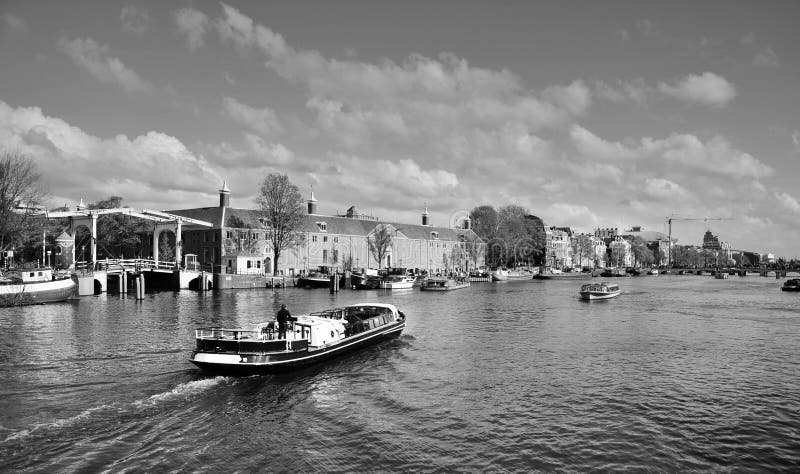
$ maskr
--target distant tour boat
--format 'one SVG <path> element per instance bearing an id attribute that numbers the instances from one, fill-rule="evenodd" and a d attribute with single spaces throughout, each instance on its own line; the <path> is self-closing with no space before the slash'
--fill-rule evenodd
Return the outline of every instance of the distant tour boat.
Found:
<path id="1" fill-rule="evenodd" d="M 618 296 L 621 292 L 619 285 L 604 282 L 600 283 L 591 283 L 582 285 L 579 294 L 582 299 L 586 300 L 609 299 Z"/>
<path id="2" fill-rule="evenodd" d="M 35 268 L 10 271 L 0 276 L 0 307 L 48 303 L 65 301 L 76 294 L 78 285 L 76 277 L 54 277 L 52 268 Z"/>
<path id="3" fill-rule="evenodd" d="M 457 279 L 442 277 L 431 277 L 424 281 L 420 288 L 421 291 L 450 291 L 470 287 L 470 283 L 468 279 Z"/>
<path id="4" fill-rule="evenodd" d="M 237 375 L 266 374 L 293 371 L 384 340 L 398 337 L 405 327 L 405 315 L 393 305 L 381 303 L 363 303 L 350 305 L 295 317 L 291 326 L 286 332 L 285 337 L 279 337 L 277 323 L 272 321 L 259 324 L 252 330 L 213 328 L 197 329 L 195 333 L 196 346 L 190 357 L 190 362 L 208 372 Z"/>
<path id="5" fill-rule="evenodd" d="M 786 280 L 781 288 L 782 291 L 800 291 L 800 279 L 790 279 Z"/>

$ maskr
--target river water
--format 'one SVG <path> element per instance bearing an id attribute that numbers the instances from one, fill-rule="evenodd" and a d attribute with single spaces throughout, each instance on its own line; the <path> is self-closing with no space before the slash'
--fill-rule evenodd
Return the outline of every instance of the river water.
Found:
<path id="1" fill-rule="evenodd" d="M 700 276 L 659 276 L 616 278 L 624 293 L 614 300 L 585 302 L 576 297 L 581 281 L 535 281 L 473 284 L 472 288 L 446 293 L 383 290 L 330 292 L 303 289 L 155 292 L 140 301 L 115 295 L 83 297 L 78 302 L 0 309 L 0 470 L 35 472 L 204 472 L 523 471 L 684 471 L 688 470 L 793 471 L 800 469 L 800 294 L 779 291 L 780 279 L 749 276 L 721 280 Z M 237 377 L 206 376 L 188 362 L 196 327 L 214 325 L 247 327 L 273 315 L 283 302 L 296 314 L 359 301 L 394 302 L 408 317 L 403 336 L 292 375 Z"/>

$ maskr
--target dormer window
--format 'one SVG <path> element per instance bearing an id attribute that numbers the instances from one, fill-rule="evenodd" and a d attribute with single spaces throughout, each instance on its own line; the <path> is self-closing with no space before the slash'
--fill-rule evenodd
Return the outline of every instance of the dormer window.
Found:
<path id="1" fill-rule="evenodd" d="M 323 232 L 327 232 L 327 226 L 326 222 L 316 222 L 317 227 L 318 225 L 319 230 Z"/>
<path id="2" fill-rule="evenodd" d="M 431 238 L 434 239 L 439 239 L 439 233 L 435 231 L 432 231 L 431 234 Z"/>

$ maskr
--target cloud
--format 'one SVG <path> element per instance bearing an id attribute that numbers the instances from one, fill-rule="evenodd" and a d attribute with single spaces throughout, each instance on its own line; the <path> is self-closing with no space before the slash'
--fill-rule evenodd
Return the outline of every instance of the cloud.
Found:
<path id="1" fill-rule="evenodd" d="M 774 197 L 781 206 L 786 209 L 794 213 L 800 214 L 800 202 L 795 198 L 789 194 L 785 192 L 780 191 L 774 193 Z"/>
<path id="2" fill-rule="evenodd" d="M 659 89 L 662 93 L 680 100 L 712 106 L 723 107 L 736 97 L 737 92 L 734 86 L 724 78 L 711 72 L 706 72 L 700 75 L 690 74 L 681 79 L 674 85 L 669 85 L 663 82 L 659 83 Z"/>
<path id="3" fill-rule="evenodd" d="M 109 55 L 109 48 L 105 45 L 100 45 L 91 38 L 69 40 L 62 36 L 57 43 L 58 48 L 67 54 L 78 65 L 82 67 L 94 77 L 104 83 L 115 83 L 121 85 L 127 92 L 150 92 L 153 88 L 152 84 L 142 78 L 134 71 L 126 67 L 120 59 Z"/>
<path id="4" fill-rule="evenodd" d="M 594 92 L 597 97 L 614 102 L 632 101 L 640 105 L 644 105 L 652 89 L 646 85 L 644 79 L 637 78 L 629 81 L 617 80 L 615 86 L 602 81 L 596 81 L 594 84 Z"/>
<path id="5" fill-rule="evenodd" d="M 775 68 L 780 67 L 781 63 L 779 58 L 775 52 L 769 47 L 764 47 L 756 53 L 753 59 L 753 65 L 763 67 L 771 67 Z"/>
<path id="6" fill-rule="evenodd" d="M 661 178 L 646 178 L 643 191 L 645 196 L 658 201 L 671 201 L 684 200 L 692 195 L 690 192 L 681 186 L 669 180 Z"/>
<path id="7" fill-rule="evenodd" d="M 182 8 L 174 12 L 173 18 L 180 33 L 185 34 L 190 51 L 195 51 L 204 45 L 204 38 L 211 25 L 209 18 L 205 13 L 191 8 Z"/>
<path id="8" fill-rule="evenodd" d="M 121 11 L 120 18 L 122 25 L 123 31 L 133 33 L 140 36 L 150 29 L 151 21 L 149 13 L 146 9 L 140 9 L 132 5 L 124 5 Z"/>
<path id="9" fill-rule="evenodd" d="M 791 138 L 794 145 L 794 147 L 796 151 L 800 151 L 800 131 L 796 130 L 794 130 L 791 135 Z"/>
<path id="10" fill-rule="evenodd" d="M 749 32 L 740 39 L 740 44 L 747 45 L 751 45 L 755 43 L 755 35 L 753 32 Z"/>
<path id="11" fill-rule="evenodd" d="M 15 33 L 25 33 L 28 31 L 28 27 L 27 22 L 23 19 L 10 13 L 3 13 L 0 17 L 2 20 L 3 27 L 9 31 Z"/>
<path id="12" fill-rule="evenodd" d="M 150 202 L 158 195 L 157 201 L 168 202 L 177 193 L 204 195 L 208 192 L 209 183 L 221 182 L 220 177 L 203 157 L 193 153 L 177 138 L 153 131 L 131 138 L 123 135 L 107 138 L 96 137 L 58 118 L 47 116 L 37 107 L 12 107 L 0 100 L 0 142 L 8 149 L 15 150 L 32 158 L 45 177 L 53 195 L 62 200 L 76 200 L 81 197 L 100 199 L 112 195 L 121 195 L 127 200 Z M 87 188 L 98 194 L 93 197 L 85 196 Z"/>
<path id="13" fill-rule="evenodd" d="M 619 36 L 620 40 L 624 42 L 626 42 L 630 40 L 630 33 L 625 29 L 620 29 L 616 30 L 616 35 Z"/>
<path id="14" fill-rule="evenodd" d="M 647 37 L 652 36 L 660 36 L 660 29 L 656 23 L 650 20 L 646 19 L 640 19 L 635 22 L 635 27 L 639 33 L 643 36 Z"/>
<path id="15" fill-rule="evenodd" d="M 263 135 L 271 135 L 280 133 L 283 128 L 276 114 L 272 109 L 268 107 L 257 109 L 244 104 L 231 97 L 225 97 L 223 100 L 223 109 L 225 114 L 234 121 L 254 131 Z"/>
<path id="16" fill-rule="evenodd" d="M 583 115 L 591 104 L 591 93 L 588 87 L 580 79 L 572 82 L 569 86 L 551 86 L 544 90 L 543 95 L 546 99 L 552 103 L 560 106 L 569 111 L 574 115 Z"/>
<path id="17" fill-rule="evenodd" d="M 413 122 L 418 128 L 438 132 L 445 123 L 461 126 L 495 127 L 510 120 L 522 121 L 532 128 L 554 127 L 566 122 L 572 114 L 583 113 L 590 102 L 590 93 L 580 80 L 566 86 L 556 86 L 541 96 L 527 90 L 518 76 L 507 70 L 498 71 L 473 67 L 464 59 L 449 53 L 442 53 L 436 59 L 413 53 L 400 63 L 385 59 L 376 64 L 352 60 L 326 59 L 316 50 L 299 50 L 291 47 L 281 35 L 257 23 L 231 6 L 223 4 L 223 16 L 214 22 L 221 40 L 234 44 L 239 51 L 255 49 L 265 56 L 267 67 L 289 81 L 307 88 L 312 98 L 306 104 L 318 113 L 320 104 L 341 104 L 341 111 L 388 117 L 392 114 L 401 116 L 406 124 Z M 376 127 L 387 128 L 384 121 L 376 123 Z M 343 120 L 342 125 L 351 126 L 349 122 Z M 329 116 L 317 115 L 321 120 Z"/>
<path id="18" fill-rule="evenodd" d="M 573 125 L 570 131 L 570 137 L 574 146 L 578 149 L 579 152 L 588 157 L 609 160 L 631 159 L 637 157 L 637 151 L 626 146 L 618 142 L 613 142 L 607 141 L 599 137 L 588 130 L 578 125 Z"/>

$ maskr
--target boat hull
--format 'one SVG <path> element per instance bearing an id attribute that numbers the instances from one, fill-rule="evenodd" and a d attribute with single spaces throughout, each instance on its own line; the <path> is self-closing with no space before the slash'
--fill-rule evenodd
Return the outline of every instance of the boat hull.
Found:
<path id="1" fill-rule="evenodd" d="M 800 292 L 800 286 L 782 286 L 781 289 L 782 291 L 793 292 Z"/>
<path id="2" fill-rule="evenodd" d="M 25 283 L 16 283 L 0 285 L 0 307 L 39 304 L 65 301 L 76 294 L 78 285 L 75 276 L 69 279 L 65 279 L 41 282 Z"/>
<path id="3" fill-rule="evenodd" d="M 399 337 L 405 327 L 405 321 L 395 322 L 368 332 L 349 337 L 334 345 L 318 349 L 311 349 L 302 351 L 262 354 L 220 353 L 193 351 L 189 361 L 206 372 L 223 375 L 258 375 L 284 373 L 291 372 L 323 362 L 353 351 L 387 340 Z"/>
<path id="4" fill-rule="evenodd" d="M 470 287 L 470 285 L 467 281 L 467 283 L 462 283 L 454 284 L 450 286 L 430 286 L 422 285 L 420 288 L 421 291 L 451 291 Z"/>
<path id="5" fill-rule="evenodd" d="M 298 287 L 309 288 L 330 288 L 330 279 L 324 278 L 308 278 L 302 277 L 298 279 L 297 284 Z"/>
<path id="6" fill-rule="evenodd" d="M 580 295 L 581 299 L 588 300 L 595 300 L 610 299 L 618 296 L 622 291 L 617 291 L 615 292 L 604 293 L 600 292 L 581 292 Z"/>

